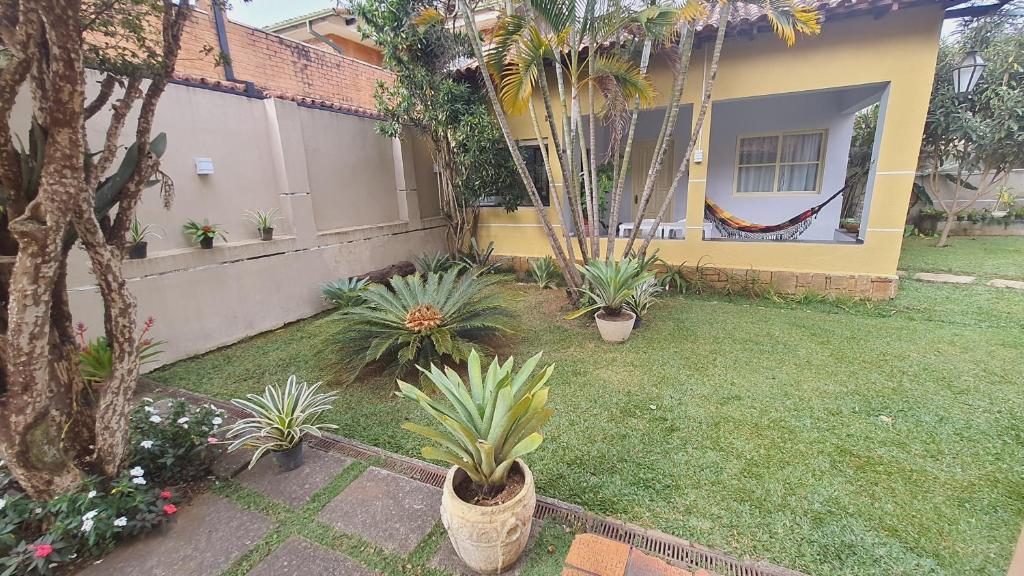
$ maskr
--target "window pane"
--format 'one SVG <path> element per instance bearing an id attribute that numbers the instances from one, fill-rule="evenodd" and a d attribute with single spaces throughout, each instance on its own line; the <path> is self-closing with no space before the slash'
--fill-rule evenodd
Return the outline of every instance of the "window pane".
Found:
<path id="1" fill-rule="evenodd" d="M 780 167 L 779 191 L 784 192 L 792 192 L 817 191 L 817 181 L 819 164 L 814 164 L 804 164 L 784 165 Z"/>
<path id="2" fill-rule="evenodd" d="M 801 134 L 785 135 L 782 142 L 781 163 L 799 162 L 815 162 L 819 161 L 823 139 L 823 133 L 810 133 L 808 134 Z"/>
<path id="3" fill-rule="evenodd" d="M 774 192 L 775 166 L 771 166 L 739 167 L 738 173 L 737 192 L 743 193 L 762 192 Z"/>
<path id="4" fill-rule="evenodd" d="M 762 164 L 772 164 L 776 162 L 778 149 L 778 136 L 763 136 L 757 137 L 741 138 L 739 144 L 739 165 Z"/>
<path id="5" fill-rule="evenodd" d="M 521 145 L 519 149 L 522 155 L 528 171 L 532 178 L 543 205 L 548 206 L 550 202 L 549 195 L 549 184 L 545 167 L 539 145 L 533 144 Z M 524 185 L 520 182 L 517 186 L 521 189 L 522 199 L 519 205 L 528 206 L 532 204 Z"/>

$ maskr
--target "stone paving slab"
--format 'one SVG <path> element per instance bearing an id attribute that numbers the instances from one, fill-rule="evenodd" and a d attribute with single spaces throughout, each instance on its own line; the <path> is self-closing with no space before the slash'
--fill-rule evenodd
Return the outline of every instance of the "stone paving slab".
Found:
<path id="1" fill-rule="evenodd" d="M 308 541 L 303 538 L 292 537 L 279 547 L 250 572 L 246 576 L 373 576 L 377 574 L 353 560 Z"/>
<path id="2" fill-rule="evenodd" d="M 959 284 L 972 284 L 977 278 L 973 276 L 966 276 L 947 274 L 922 272 L 914 274 L 912 278 L 919 281 L 938 283 Z"/>
<path id="3" fill-rule="evenodd" d="M 153 534 L 120 547 L 99 562 L 91 565 L 79 572 L 80 576 L 216 576 L 260 539 L 273 525 L 269 519 L 257 513 L 242 509 L 229 500 L 207 493 L 198 496 L 176 515 L 176 520 L 165 535 Z"/>
<path id="4" fill-rule="evenodd" d="M 405 477 L 377 468 L 370 468 L 354 481 L 338 496 L 324 507 L 317 518 L 342 531 L 360 536 L 388 550 L 404 556 L 411 552 L 427 534 L 439 518 L 441 490 Z"/>
<path id="5" fill-rule="evenodd" d="M 458 576 L 478 576 L 478 573 L 469 569 L 458 556 L 449 538 L 447 537 L 427 566 L 449 572 Z M 526 559 L 531 553 L 535 541 L 540 529 L 541 521 L 534 520 L 526 547 L 516 564 L 501 572 L 501 576 L 518 576 Z"/>
<path id="6" fill-rule="evenodd" d="M 1001 279 L 993 279 L 986 284 L 991 287 L 1003 288 L 1007 288 L 1019 290 L 1024 290 L 1024 281 L 1020 281 Z"/>
<path id="7" fill-rule="evenodd" d="M 227 452 L 227 445 L 218 445 L 211 465 L 211 471 L 216 478 L 227 479 L 233 478 L 247 468 L 252 456 L 252 451 L 248 449 L 240 449 L 233 452 Z"/>
<path id="8" fill-rule="evenodd" d="M 303 453 L 304 463 L 300 468 L 289 472 L 282 472 L 271 454 L 261 458 L 254 468 L 242 472 L 238 477 L 239 482 L 262 493 L 271 498 L 285 503 L 293 507 L 299 507 L 315 493 L 324 487 L 339 473 L 353 461 L 348 458 L 306 446 Z"/>

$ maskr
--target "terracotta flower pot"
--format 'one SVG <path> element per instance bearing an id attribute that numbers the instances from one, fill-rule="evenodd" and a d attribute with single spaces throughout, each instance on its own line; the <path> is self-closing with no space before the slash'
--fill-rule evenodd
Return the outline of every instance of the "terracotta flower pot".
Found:
<path id="1" fill-rule="evenodd" d="M 602 338 L 607 342 L 617 343 L 626 341 L 633 330 L 635 318 L 635 314 L 627 310 L 622 310 L 621 314 L 617 317 L 608 315 L 602 310 L 595 313 L 595 318 L 597 326 Z"/>
<path id="2" fill-rule="evenodd" d="M 498 574 L 515 564 L 525 548 L 530 534 L 536 498 L 533 476 L 529 468 L 519 459 L 515 462 L 526 478 L 520 492 L 506 502 L 493 506 L 479 506 L 464 501 L 455 493 L 454 486 L 465 479 L 466 473 L 458 467 L 452 467 L 448 472 L 443 489 L 441 505 L 441 519 L 456 553 L 470 569 L 483 574 Z"/>

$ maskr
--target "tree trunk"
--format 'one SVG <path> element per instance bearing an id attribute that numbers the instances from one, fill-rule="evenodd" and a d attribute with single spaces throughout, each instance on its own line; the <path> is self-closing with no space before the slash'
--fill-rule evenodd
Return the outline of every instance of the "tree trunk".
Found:
<path id="1" fill-rule="evenodd" d="M 956 219 L 956 212 L 950 209 L 947 214 L 940 237 L 936 245 L 938 247 L 943 247 L 947 246 L 949 234 Z"/>

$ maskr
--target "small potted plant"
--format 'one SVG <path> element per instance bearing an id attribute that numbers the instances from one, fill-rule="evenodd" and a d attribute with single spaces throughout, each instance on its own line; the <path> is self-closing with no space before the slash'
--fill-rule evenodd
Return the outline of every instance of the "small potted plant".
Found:
<path id="1" fill-rule="evenodd" d="M 401 427 L 438 443 L 421 449 L 424 458 L 451 463 L 444 483 L 441 504 L 441 518 L 456 553 L 470 569 L 485 574 L 497 574 L 514 564 L 526 546 L 530 534 L 536 497 L 532 473 L 521 458 L 537 449 L 544 439 L 539 430 L 554 413 L 547 405 L 549 389 L 547 382 L 554 370 L 553 364 L 534 373 L 542 354 L 533 356 L 516 372 L 511 359 L 503 363 L 495 358 L 487 370 L 482 369 L 479 354 L 473 349 L 467 363 L 468 384 L 451 368 L 440 369 L 432 365 L 430 370 L 421 369 L 448 401 L 427 394 L 413 385 L 400 381 L 397 395 L 416 402 L 442 425 L 440 430 L 406 421 Z"/>
<path id="2" fill-rule="evenodd" d="M 148 243 L 146 239 L 150 237 L 161 238 L 154 230 L 150 224 L 143 225 L 137 217 L 134 218 L 129 230 L 129 248 L 128 255 L 129 259 L 145 259 L 147 256 L 147 251 Z"/>
<path id="3" fill-rule="evenodd" d="M 853 218 L 845 218 L 840 221 L 840 227 L 844 230 L 850 233 L 854 234 L 858 234 L 860 229 L 860 223 L 857 219 Z"/>
<path id="4" fill-rule="evenodd" d="M 568 315 L 565 319 L 573 319 L 596 310 L 595 318 L 600 334 L 605 341 L 618 343 L 627 340 L 634 326 L 636 315 L 624 307 L 634 292 L 637 286 L 654 275 L 647 271 L 640 260 L 629 258 L 619 261 L 593 260 L 585 266 L 577 266 L 590 286 L 582 290 L 594 302 Z"/>
<path id="5" fill-rule="evenodd" d="M 194 241 L 198 243 L 202 249 L 211 249 L 215 238 L 219 236 L 222 240 L 227 241 L 226 234 L 217 224 L 210 224 L 205 218 L 202 225 L 194 220 L 190 220 L 184 225 L 183 229 L 185 233 L 191 235 Z"/>
<path id="6" fill-rule="evenodd" d="M 297 469 L 303 464 L 303 439 L 306 434 L 322 436 L 322 430 L 335 429 L 336 425 L 319 422 L 320 417 L 331 408 L 331 403 L 337 399 L 336 395 L 316 393 L 322 383 L 317 383 L 311 386 L 305 383 L 298 384 L 295 375 L 291 375 L 283 389 L 278 385 L 267 386 L 263 395 L 249 394 L 246 399 L 233 399 L 232 403 L 248 412 L 252 415 L 239 420 L 227 430 L 225 438 L 234 439 L 228 448 L 229 453 L 244 447 L 255 450 L 249 465 L 250 469 L 268 452 L 272 452 L 279 467 L 284 473 Z"/>
<path id="7" fill-rule="evenodd" d="M 249 221 L 256 225 L 261 241 L 269 241 L 273 239 L 274 223 L 282 218 L 278 214 L 277 208 L 266 211 L 260 210 L 250 211 L 246 212 L 246 216 Z"/>

